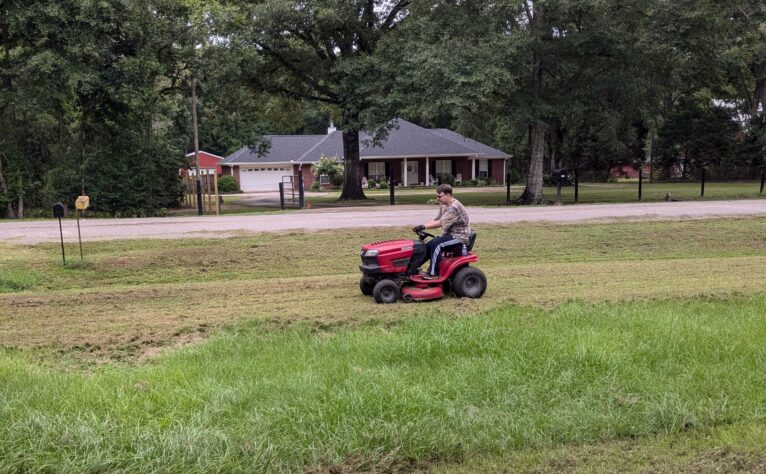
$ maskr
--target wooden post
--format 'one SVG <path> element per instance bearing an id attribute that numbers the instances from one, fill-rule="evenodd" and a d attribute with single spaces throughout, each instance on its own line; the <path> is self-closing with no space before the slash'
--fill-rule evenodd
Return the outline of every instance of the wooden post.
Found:
<path id="1" fill-rule="evenodd" d="M 220 215 L 221 210 L 219 193 L 217 181 L 217 172 L 214 171 L 213 176 L 214 181 L 215 201 L 216 211 L 216 215 Z"/>
<path id="2" fill-rule="evenodd" d="M 198 215 L 203 215 L 203 201 L 201 189 L 201 180 L 199 164 L 200 163 L 199 156 L 199 137 L 197 115 L 196 76 L 192 76 L 191 81 L 192 103 L 192 117 L 195 153 L 195 163 L 197 191 L 197 201 Z"/>
<path id="3" fill-rule="evenodd" d="M 212 212 L 213 209 L 212 204 L 212 191 L 211 180 L 211 176 L 208 172 L 206 182 L 207 180 L 207 194 L 208 208 L 208 212 Z"/>

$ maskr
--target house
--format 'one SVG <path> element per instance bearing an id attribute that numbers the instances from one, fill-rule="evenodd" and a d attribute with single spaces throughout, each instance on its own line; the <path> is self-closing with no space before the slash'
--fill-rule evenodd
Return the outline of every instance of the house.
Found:
<path id="1" fill-rule="evenodd" d="M 613 166 L 610 170 L 610 177 L 620 179 L 638 179 L 639 175 L 638 170 L 632 165 L 626 164 L 617 166 Z M 643 170 L 643 178 L 649 178 L 651 171 L 651 167 L 649 164 L 645 164 Z"/>
<path id="2" fill-rule="evenodd" d="M 222 168 L 221 163 L 224 159 L 223 157 L 204 151 L 199 151 L 199 166 L 201 176 L 214 174 L 218 176 L 222 174 Z M 195 157 L 195 153 L 192 152 L 185 155 L 188 165 L 188 169 L 183 169 L 181 172 L 183 176 L 196 176 Z"/>
<path id="3" fill-rule="evenodd" d="M 396 119 L 394 128 L 390 130 L 387 138 L 378 145 L 372 144 L 370 135 L 360 131 L 360 154 L 363 178 L 376 180 L 393 178 L 397 183 L 405 186 L 434 184 L 436 180 L 450 176 L 461 182 L 482 178 L 504 183 L 506 153 L 446 129 L 426 129 L 402 119 Z M 271 135 L 264 137 L 270 144 L 268 151 L 260 155 L 245 147 L 226 157 L 221 163 L 224 168 L 224 174 L 234 175 L 243 191 L 276 190 L 279 182 L 288 181 L 294 176 L 303 175 L 305 188 L 309 188 L 316 181 L 310 169 L 322 156 L 343 158 L 342 133 L 331 126 L 326 135 Z"/>

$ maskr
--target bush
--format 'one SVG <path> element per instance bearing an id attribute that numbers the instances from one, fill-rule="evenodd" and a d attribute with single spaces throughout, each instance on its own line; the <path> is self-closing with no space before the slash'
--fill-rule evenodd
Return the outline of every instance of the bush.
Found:
<path id="1" fill-rule="evenodd" d="M 318 181 L 323 174 L 329 176 L 330 182 L 334 187 L 339 187 L 343 185 L 344 178 L 343 180 L 344 169 L 342 164 L 337 157 L 327 157 L 322 155 L 318 163 L 312 166 L 311 170 Z"/>
<path id="2" fill-rule="evenodd" d="M 371 178 L 371 179 L 368 180 L 368 188 L 372 189 L 373 188 L 377 187 L 377 182 L 376 180 Z"/>
<path id="3" fill-rule="evenodd" d="M 321 189 L 321 187 L 319 182 L 317 179 L 310 187 L 310 191 L 320 191 Z"/>
<path id="4" fill-rule="evenodd" d="M 235 176 L 225 175 L 218 178 L 218 186 L 219 192 L 226 193 L 235 192 L 239 191 Z"/>
<path id="5" fill-rule="evenodd" d="M 388 184 L 385 180 L 381 180 L 378 186 L 381 189 L 386 189 L 388 188 Z"/>

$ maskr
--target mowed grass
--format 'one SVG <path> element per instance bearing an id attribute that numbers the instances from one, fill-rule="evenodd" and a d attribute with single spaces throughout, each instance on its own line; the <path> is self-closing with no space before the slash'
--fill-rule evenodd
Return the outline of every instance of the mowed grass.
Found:
<path id="1" fill-rule="evenodd" d="M 409 235 L 406 229 L 373 229 L 312 233 L 264 234 L 224 240 L 134 241 L 86 243 L 86 263 L 61 266 L 56 245 L 22 246 L 3 244 L 0 252 L 0 471 L 326 471 L 330 472 L 438 470 L 476 472 L 521 471 L 757 471 L 766 466 L 766 291 L 766 218 L 655 222 L 482 226 L 476 248 L 491 285 L 482 300 L 444 299 L 433 303 L 376 305 L 358 292 L 358 249 L 364 242 Z"/>
<path id="2" fill-rule="evenodd" d="M 446 298 L 437 303 L 380 306 L 358 292 L 358 252 L 362 243 L 412 235 L 408 229 L 389 228 L 308 233 L 263 234 L 231 239 L 137 240 L 85 244 L 86 262 L 61 266 L 59 248 L 54 244 L 34 246 L 3 245 L 0 260 L 0 344 L 6 347 L 33 349 L 47 357 L 101 360 L 131 360 L 164 348 L 204 337 L 217 327 L 250 320 L 267 321 L 276 327 L 304 322 L 319 328 L 389 323 L 432 314 L 435 308 L 450 314 L 469 316 L 511 303 L 549 307 L 573 299 L 593 302 L 736 294 L 762 291 L 766 277 L 766 218 L 689 221 L 621 223 L 576 225 L 532 224 L 478 227 L 477 251 L 481 259 L 478 265 L 489 277 L 489 289 L 481 300 Z M 69 255 L 78 253 L 75 246 L 70 246 Z"/>

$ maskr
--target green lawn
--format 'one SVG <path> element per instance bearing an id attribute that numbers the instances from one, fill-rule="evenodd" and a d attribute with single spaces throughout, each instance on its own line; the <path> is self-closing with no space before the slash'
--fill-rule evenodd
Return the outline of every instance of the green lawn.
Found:
<path id="1" fill-rule="evenodd" d="M 766 467 L 766 218 L 566 225 L 533 224 L 481 227 L 476 249 L 491 286 L 481 300 L 444 299 L 438 302 L 379 306 L 359 293 L 357 263 L 360 243 L 407 234 L 404 228 L 254 236 L 223 240 L 131 241 L 86 243 L 87 263 L 61 267 L 55 245 L 0 245 L 0 472 L 37 471 L 218 471 L 390 472 L 424 470 L 479 472 L 517 471 L 752 472 Z"/>
<path id="2" fill-rule="evenodd" d="M 581 183 L 578 192 L 578 204 L 596 203 L 638 202 L 638 182 L 622 182 L 620 183 Z M 683 200 L 700 200 L 700 183 L 651 183 L 644 182 L 642 192 L 642 201 L 647 202 L 663 201 L 669 193 L 672 199 Z M 704 200 L 748 199 L 765 198 L 766 194 L 759 194 L 760 182 L 740 182 L 706 183 Z M 470 187 L 455 187 L 454 194 L 464 205 L 481 206 L 506 205 L 506 188 L 501 186 L 480 188 Z M 423 204 L 433 198 L 434 188 L 410 188 L 402 189 L 396 188 L 396 203 L 401 204 Z M 371 204 L 389 204 L 389 190 L 364 190 Z M 337 192 L 314 198 L 307 198 L 315 204 L 330 205 L 336 202 L 340 194 Z M 562 200 L 564 204 L 574 204 L 574 186 L 562 187 Z M 511 191 L 511 200 L 518 198 L 523 191 L 524 185 L 513 185 Z M 547 186 L 544 191 L 547 200 L 554 201 L 556 196 L 556 188 Z"/>

